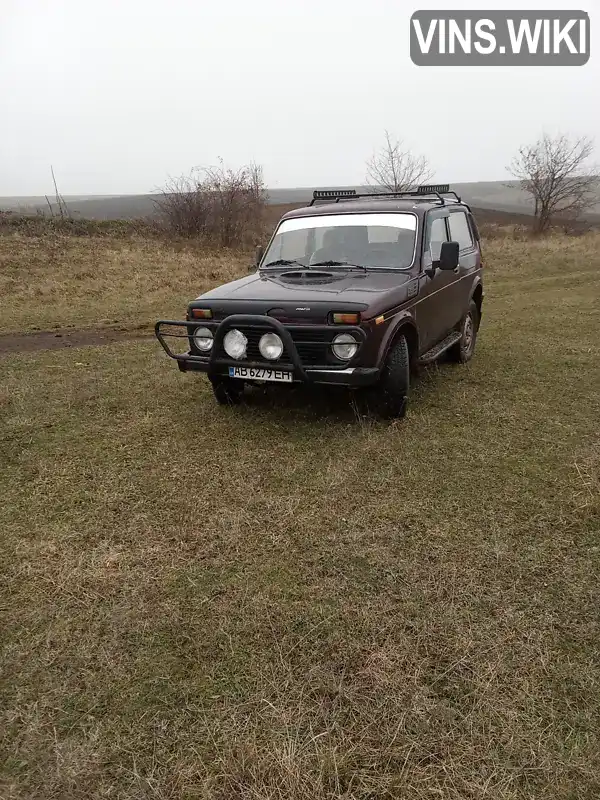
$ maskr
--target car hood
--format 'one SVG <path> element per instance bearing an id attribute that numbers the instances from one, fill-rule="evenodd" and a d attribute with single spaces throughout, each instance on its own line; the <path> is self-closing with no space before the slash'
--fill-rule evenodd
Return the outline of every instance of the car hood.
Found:
<path id="1" fill-rule="evenodd" d="M 415 279 L 411 274 L 399 271 L 391 272 L 333 271 L 329 272 L 325 269 L 313 272 L 288 270 L 284 272 L 256 273 L 218 287 L 199 296 L 194 302 L 209 300 L 229 310 L 230 304 L 237 306 L 246 301 L 252 307 L 270 307 L 273 303 L 291 303 L 304 306 L 308 303 L 329 304 L 377 312 L 382 305 L 389 308 L 399 304 L 406 296 L 408 282 Z M 257 308 L 256 313 L 264 313 L 262 308 Z"/>

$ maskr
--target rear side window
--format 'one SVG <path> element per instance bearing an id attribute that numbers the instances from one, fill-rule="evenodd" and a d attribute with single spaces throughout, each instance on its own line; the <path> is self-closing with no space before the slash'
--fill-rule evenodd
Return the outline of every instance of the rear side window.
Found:
<path id="1" fill-rule="evenodd" d="M 472 214 L 468 214 L 468 218 L 472 232 L 476 241 L 479 243 L 480 241 L 480 236 L 478 228 L 475 219 Z"/>
<path id="2" fill-rule="evenodd" d="M 382 226 L 371 226 L 368 231 L 368 240 L 370 244 L 395 244 L 399 239 L 399 231 L 393 228 Z M 408 238 L 411 238 L 411 231 L 407 231 Z"/>
<path id="3" fill-rule="evenodd" d="M 449 223 L 451 240 L 459 243 L 461 251 L 473 248 L 473 240 L 467 218 L 465 212 L 458 211 L 450 214 L 449 219 Z"/>
<path id="4" fill-rule="evenodd" d="M 274 253 L 274 257 L 283 259 L 296 260 L 302 259 L 306 256 L 307 246 L 307 235 L 305 230 L 290 231 L 286 237 L 279 240 L 279 247 L 276 253 Z"/>

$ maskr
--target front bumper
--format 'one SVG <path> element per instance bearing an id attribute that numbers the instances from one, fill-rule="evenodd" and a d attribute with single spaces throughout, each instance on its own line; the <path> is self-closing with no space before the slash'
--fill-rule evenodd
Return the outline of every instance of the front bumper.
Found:
<path id="1" fill-rule="evenodd" d="M 293 382 L 334 384 L 354 387 L 370 385 L 378 381 L 380 370 L 376 367 L 370 367 L 303 365 L 290 331 L 295 329 L 303 331 L 331 330 L 331 326 L 314 325 L 308 326 L 285 326 L 278 320 L 267 316 L 235 314 L 229 316 L 217 323 L 209 323 L 203 320 L 189 320 L 185 321 L 159 320 L 155 326 L 155 335 L 169 357 L 177 361 L 179 370 L 183 372 L 192 371 L 204 372 L 211 376 L 228 375 L 230 366 L 241 366 L 253 368 L 284 369 L 293 371 Z M 259 361 L 235 360 L 221 354 L 221 346 L 225 335 L 232 327 L 245 327 L 270 328 L 281 336 L 290 363 Z M 210 356 L 201 356 L 191 351 L 181 354 L 174 353 L 165 340 L 168 337 L 189 340 L 193 329 L 200 326 L 212 327 L 214 339 Z M 364 330 L 355 326 L 341 326 L 336 326 L 336 332 L 351 331 L 357 335 L 362 344 L 365 338 Z M 163 330 L 168 327 L 183 328 L 185 332 L 174 333 Z"/>

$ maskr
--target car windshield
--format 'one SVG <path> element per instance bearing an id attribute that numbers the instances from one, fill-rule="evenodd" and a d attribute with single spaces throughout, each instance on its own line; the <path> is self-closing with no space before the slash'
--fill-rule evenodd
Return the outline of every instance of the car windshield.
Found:
<path id="1" fill-rule="evenodd" d="M 373 268 L 387 268 L 404 269 L 410 266 L 414 259 L 417 221 L 413 213 L 348 213 L 301 217 L 284 220 L 279 226 L 262 262 L 262 268 L 281 266 L 289 263 L 309 267 L 318 265 L 329 266 L 355 265 Z"/>

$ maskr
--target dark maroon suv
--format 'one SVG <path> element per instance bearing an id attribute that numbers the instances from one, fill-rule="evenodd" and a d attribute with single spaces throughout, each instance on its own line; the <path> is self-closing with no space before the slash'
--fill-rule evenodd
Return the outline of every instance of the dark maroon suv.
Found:
<path id="1" fill-rule="evenodd" d="M 405 413 L 413 366 L 433 361 L 444 353 L 457 362 L 467 362 L 472 356 L 481 319 L 483 294 L 480 237 L 471 210 L 447 185 L 421 186 L 416 191 L 365 195 L 349 190 L 315 192 L 311 205 L 288 212 L 281 219 L 266 249 L 259 248 L 254 273 L 209 291 L 189 303 L 185 321 L 159 320 L 155 332 L 166 353 L 177 361 L 180 370 L 207 372 L 218 403 L 239 403 L 245 384 L 272 382 L 283 384 L 306 382 L 361 387 L 371 407 L 385 417 L 399 417 Z M 168 336 L 183 339 L 187 345 L 184 353 L 177 353 L 167 342 Z"/>

